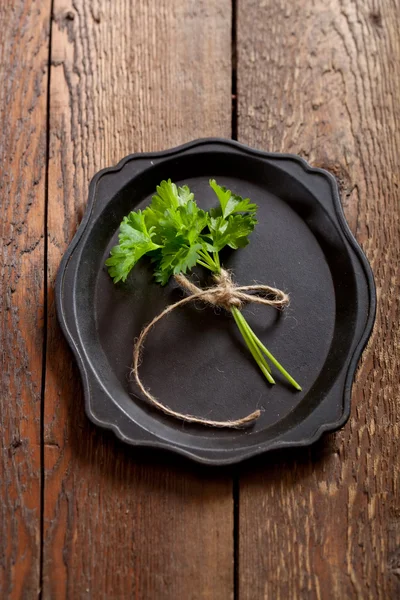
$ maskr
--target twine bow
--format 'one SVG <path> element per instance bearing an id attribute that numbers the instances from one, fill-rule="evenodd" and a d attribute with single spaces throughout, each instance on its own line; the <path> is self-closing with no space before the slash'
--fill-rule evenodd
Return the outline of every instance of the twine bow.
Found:
<path id="1" fill-rule="evenodd" d="M 176 275 L 175 279 L 182 289 L 190 294 L 175 303 L 170 305 L 143 328 L 134 346 L 132 371 L 136 382 L 141 392 L 152 405 L 168 415 L 187 422 L 222 428 L 240 428 L 255 421 L 261 414 L 260 409 L 244 417 L 236 420 L 216 421 L 198 417 L 178 412 L 164 405 L 145 388 L 139 376 L 139 365 L 144 342 L 151 329 L 164 317 L 179 307 L 196 300 L 201 300 L 215 307 L 219 307 L 229 311 L 233 307 L 240 309 L 247 303 L 256 303 L 281 309 L 289 303 L 289 298 L 287 294 L 280 290 L 266 285 L 258 284 L 236 287 L 228 270 L 222 269 L 220 273 L 214 276 L 215 286 L 205 289 L 199 288 L 182 274 Z"/>

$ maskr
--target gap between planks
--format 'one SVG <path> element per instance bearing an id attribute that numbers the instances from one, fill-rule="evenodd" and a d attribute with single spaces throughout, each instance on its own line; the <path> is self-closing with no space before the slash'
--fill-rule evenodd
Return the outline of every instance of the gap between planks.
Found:
<path id="1" fill-rule="evenodd" d="M 48 56 L 47 63 L 47 84 L 46 107 L 46 119 L 45 186 L 44 221 L 43 225 L 44 231 L 44 245 L 43 278 L 44 282 L 43 299 L 44 304 L 43 309 L 44 314 L 43 335 L 42 363 L 40 409 L 40 522 L 40 543 L 39 566 L 39 584 L 38 599 L 42 600 L 43 582 L 44 552 L 44 513 L 45 491 L 45 454 L 44 431 L 44 419 L 46 376 L 47 352 L 48 318 L 48 214 L 49 192 L 49 160 L 50 138 L 50 90 L 51 68 L 52 42 L 52 25 L 54 6 L 54 0 L 51 0 L 49 18 Z"/>

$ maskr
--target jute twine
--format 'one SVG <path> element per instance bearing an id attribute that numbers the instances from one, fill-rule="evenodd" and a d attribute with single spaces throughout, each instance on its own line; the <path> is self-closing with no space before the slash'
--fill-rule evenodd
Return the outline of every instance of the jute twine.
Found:
<path id="1" fill-rule="evenodd" d="M 216 421 L 178 412 L 163 404 L 144 387 L 139 375 L 139 366 L 144 342 L 151 329 L 163 318 L 178 308 L 193 301 L 200 300 L 213 306 L 222 308 L 228 311 L 233 307 L 240 309 L 246 304 L 255 303 L 280 309 L 284 308 L 289 303 L 289 296 L 281 290 L 265 285 L 257 284 L 245 286 L 236 286 L 227 270 L 222 269 L 220 274 L 214 276 L 215 286 L 205 289 L 199 288 L 182 274 L 176 275 L 175 279 L 182 289 L 186 291 L 189 295 L 169 306 L 143 328 L 134 346 L 132 371 L 137 384 L 142 393 L 150 403 L 163 412 L 168 415 L 186 422 L 195 423 L 213 427 L 226 428 L 239 428 L 252 423 L 260 416 L 261 412 L 257 410 L 246 416 L 236 420 Z"/>

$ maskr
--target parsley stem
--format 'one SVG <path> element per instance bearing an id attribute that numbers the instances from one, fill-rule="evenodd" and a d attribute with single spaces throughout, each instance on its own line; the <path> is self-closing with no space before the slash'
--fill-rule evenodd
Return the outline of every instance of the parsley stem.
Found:
<path id="1" fill-rule="evenodd" d="M 259 353 L 261 353 L 257 343 L 257 339 L 255 334 L 251 329 L 247 322 L 242 313 L 238 308 L 237 310 L 237 317 L 240 321 L 244 330 L 246 331 L 247 335 L 256 347 Z M 264 364 L 265 366 L 270 374 L 271 374 L 271 370 L 270 366 L 263 356 Z"/>
<path id="2" fill-rule="evenodd" d="M 220 271 L 220 266 L 216 264 L 208 252 L 201 250 L 200 249 L 199 254 L 203 262 L 207 263 L 208 267 L 211 271 L 219 273 Z M 197 262 L 201 264 L 199 260 Z"/>
<path id="3" fill-rule="evenodd" d="M 301 387 L 294 379 L 284 368 L 265 346 L 257 336 L 248 324 L 243 315 L 239 312 L 239 319 L 245 322 L 247 326 L 248 332 L 252 337 L 254 342 L 257 346 L 267 357 L 292 385 L 299 391 L 301 391 Z"/>
<path id="4" fill-rule="evenodd" d="M 271 384 L 276 384 L 270 373 L 269 368 L 265 360 L 252 337 L 250 335 L 247 329 L 243 324 L 240 318 L 240 312 L 234 305 L 231 309 L 232 314 L 235 320 L 237 326 L 244 340 L 254 359 L 258 365 L 260 369 L 266 378 Z"/>
<path id="5" fill-rule="evenodd" d="M 239 309 L 233 306 L 231 311 L 241 335 L 257 364 L 269 382 L 273 385 L 275 382 L 271 374 L 271 369 L 268 363 L 262 353 L 263 353 L 281 373 L 297 390 L 301 391 L 301 387 L 264 345 L 251 328 L 243 315 Z M 201 265 L 216 273 L 221 273 L 221 267 L 218 252 L 213 252 L 213 258 L 206 250 L 201 250 L 199 253 L 201 260 L 196 261 Z"/>
<path id="6" fill-rule="evenodd" d="M 204 262 L 201 260 L 197 260 L 197 264 L 198 264 L 213 272 L 216 272 L 216 270 L 209 265 L 210 264 Z"/>
<path id="7" fill-rule="evenodd" d="M 250 328 L 248 325 L 247 321 L 243 318 L 242 325 L 246 330 L 249 336 L 253 341 L 258 349 L 261 351 L 258 344 L 258 338 Z M 271 368 L 267 360 L 265 360 L 266 365 L 268 369 L 269 373 L 272 373 Z"/>

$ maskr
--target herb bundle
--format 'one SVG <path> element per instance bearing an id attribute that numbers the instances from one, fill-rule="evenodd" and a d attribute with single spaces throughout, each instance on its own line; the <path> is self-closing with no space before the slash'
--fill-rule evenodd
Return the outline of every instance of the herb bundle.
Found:
<path id="1" fill-rule="evenodd" d="M 138 369 L 141 349 L 145 338 L 152 327 L 162 318 L 181 305 L 200 298 L 210 304 L 224 308 L 232 314 L 240 334 L 261 371 L 270 384 L 275 384 L 271 364 L 289 381 L 296 390 L 302 389 L 265 346 L 248 324 L 241 310 L 244 304 L 251 302 L 282 308 L 288 303 L 288 296 L 279 290 L 263 285 L 235 286 L 229 272 L 222 267 L 219 252 L 227 246 L 235 250 L 246 246 L 257 222 L 256 217 L 257 206 L 248 199 L 244 199 L 218 184 L 215 180 L 210 180 L 210 184 L 220 204 L 207 212 L 198 207 L 193 194 L 187 186 L 178 187 L 170 180 L 160 183 L 150 204 L 145 210 L 132 211 L 121 222 L 119 234 L 119 244 L 112 249 L 106 263 L 110 275 L 115 283 L 125 281 L 135 264 L 145 255 L 149 256 L 154 268 L 155 280 L 163 286 L 173 277 L 190 295 L 168 307 L 143 329 L 135 346 L 133 373 L 142 392 L 153 404 L 166 413 L 182 420 L 220 427 L 237 427 L 253 421 L 261 414 L 259 410 L 237 421 L 214 421 L 176 412 L 164 405 L 145 389 L 139 377 Z M 195 265 L 199 265 L 213 273 L 215 286 L 201 290 L 185 276 Z"/>

